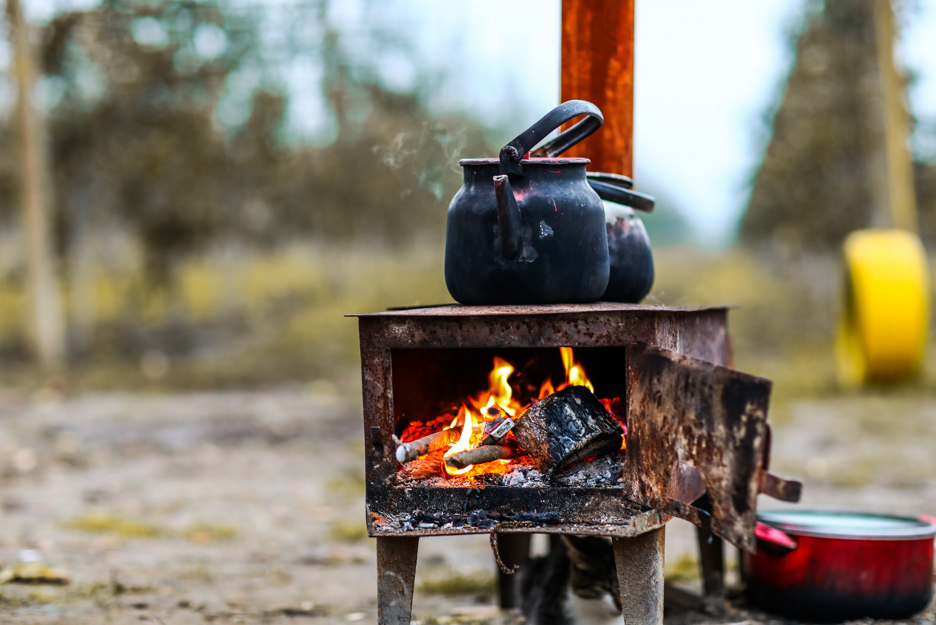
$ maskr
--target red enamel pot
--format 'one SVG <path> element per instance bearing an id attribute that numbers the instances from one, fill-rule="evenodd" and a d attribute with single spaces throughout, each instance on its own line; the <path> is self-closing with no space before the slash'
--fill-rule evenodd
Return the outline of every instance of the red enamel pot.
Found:
<path id="1" fill-rule="evenodd" d="M 933 591 L 934 537 L 936 533 L 936 519 L 844 512 L 798 510 L 792 511 L 760 513 L 756 530 L 758 549 L 756 554 L 743 554 L 743 572 L 748 602 L 767 611 L 810 622 L 839 622 L 861 618 L 904 619 L 923 610 L 931 600 Z"/>

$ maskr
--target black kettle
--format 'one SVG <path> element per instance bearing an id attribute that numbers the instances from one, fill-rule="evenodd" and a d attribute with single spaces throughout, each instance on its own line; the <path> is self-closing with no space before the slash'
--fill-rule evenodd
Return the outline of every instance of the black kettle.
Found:
<path id="1" fill-rule="evenodd" d="M 586 175 L 587 158 L 555 158 L 597 130 L 604 123 L 600 110 L 589 102 L 574 100 L 561 104 L 504 147 L 498 159 L 464 159 L 459 162 L 464 169 L 464 183 L 451 202 L 448 212 L 444 276 L 450 293 L 458 302 L 475 305 L 576 303 L 596 301 L 606 295 L 612 270 L 609 251 L 607 216 L 600 197 L 629 204 L 652 203 L 652 198 L 631 192 L 628 179 L 605 175 L 590 180 Z M 587 118 L 528 155 L 539 142 L 564 123 L 582 115 Z"/>
<path id="2" fill-rule="evenodd" d="M 654 279 L 654 264 L 649 238 L 642 222 L 633 210 L 651 212 L 655 204 L 655 198 L 632 191 L 633 181 L 625 176 L 597 172 L 587 174 L 589 183 L 605 202 L 605 208 L 610 270 L 609 283 L 601 299 L 605 301 L 636 303 L 642 300 L 651 290 Z"/>

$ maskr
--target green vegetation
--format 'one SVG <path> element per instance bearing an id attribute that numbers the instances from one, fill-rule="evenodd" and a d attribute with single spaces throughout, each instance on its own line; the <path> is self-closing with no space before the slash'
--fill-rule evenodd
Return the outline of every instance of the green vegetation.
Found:
<path id="1" fill-rule="evenodd" d="M 25 608 L 30 607 L 48 604 L 56 600 L 57 594 L 51 591 L 43 590 L 20 588 L 14 588 L 7 586 L 0 593 L 0 610 Z"/>
<path id="2" fill-rule="evenodd" d="M 177 534 L 195 543 L 204 544 L 221 541 L 228 541 L 234 539 L 237 535 L 237 529 L 230 526 L 204 522 L 197 522 L 181 530 Z"/>
<path id="3" fill-rule="evenodd" d="M 362 520 L 339 520 L 333 522 L 330 527 L 331 536 L 336 540 L 347 542 L 359 542 L 364 540 L 368 537 L 366 523 Z"/>
<path id="4" fill-rule="evenodd" d="M 448 596 L 469 596 L 488 597 L 494 594 L 496 586 L 496 577 L 493 573 L 485 572 L 477 572 L 465 573 L 449 570 L 441 574 L 421 580 L 417 587 L 417 592 Z"/>
<path id="5" fill-rule="evenodd" d="M 85 532 L 112 535 L 127 539 L 145 539 L 165 537 L 175 537 L 202 544 L 231 540 L 237 536 L 237 529 L 231 526 L 206 522 L 197 522 L 178 530 L 175 530 L 133 519 L 125 518 L 102 512 L 91 512 L 83 515 L 62 524 L 64 528 Z"/>
<path id="6" fill-rule="evenodd" d="M 122 518 L 103 513 L 88 513 L 62 525 L 69 529 L 93 533 L 98 533 L 115 535 L 124 538 L 155 538 L 164 535 L 165 531 L 157 526 L 130 519 Z"/>
<path id="7" fill-rule="evenodd" d="M 674 561 L 665 561 L 664 574 L 666 580 L 672 582 L 684 582 L 699 579 L 700 571 L 698 560 L 692 555 L 684 553 L 680 558 Z"/>
<path id="8" fill-rule="evenodd" d="M 353 477 L 343 475 L 330 478 L 325 482 L 325 489 L 329 496 L 344 501 L 363 497 L 365 493 L 366 483 L 363 475 L 358 475 Z"/>

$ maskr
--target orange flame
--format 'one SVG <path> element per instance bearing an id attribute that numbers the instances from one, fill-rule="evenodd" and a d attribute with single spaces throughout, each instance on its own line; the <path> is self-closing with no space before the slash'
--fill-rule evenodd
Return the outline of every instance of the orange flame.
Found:
<path id="1" fill-rule="evenodd" d="M 538 400 L 542 400 L 556 392 L 552 384 L 551 379 L 546 379 L 542 385 L 539 392 Z"/>
<path id="2" fill-rule="evenodd" d="M 580 363 L 574 360 L 573 351 L 571 347 L 560 347 L 560 351 L 564 368 L 566 373 L 566 379 L 565 383 L 559 386 L 558 390 L 571 386 L 584 386 L 592 392 L 595 390 L 593 386 Z"/>
<path id="3" fill-rule="evenodd" d="M 509 377 L 516 369 L 505 360 L 495 356 L 494 366 L 489 375 L 489 388 L 475 397 L 469 399 L 472 409 L 463 404 L 453 424 L 464 418 L 460 439 L 443 454 L 443 460 L 454 454 L 476 447 L 482 438 L 483 422 L 491 421 L 500 416 L 511 418 L 520 414 L 523 408 L 517 400 L 513 398 L 513 390 L 509 383 Z M 485 473 L 486 468 L 476 469 L 471 465 L 457 471 L 443 462 L 444 471 L 449 475 L 458 475 Z M 497 461 L 501 464 L 509 464 L 509 461 Z"/>
<path id="4" fill-rule="evenodd" d="M 458 441 L 443 454 L 443 470 L 447 475 L 468 477 L 479 474 L 503 471 L 505 466 L 510 464 L 511 460 L 501 460 L 477 466 L 471 465 L 459 470 L 449 467 L 444 460 L 455 454 L 474 448 L 481 442 L 483 435 L 484 423 L 501 417 L 518 418 L 528 406 L 521 405 L 515 397 L 509 379 L 515 370 L 511 364 L 499 357 L 495 357 L 492 369 L 488 377 L 489 384 L 488 389 L 471 398 L 461 406 L 456 417 L 451 423 L 450 428 L 461 427 L 461 433 Z M 560 351 L 565 373 L 565 380 L 555 388 L 550 379 L 545 380 L 539 390 L 538 399 L 542 400 L 559 390 L 569 386 L 582 385 L 594 392 L 594 388 L 580 363 L 575 360 L 572 348 L 561 346 Z"/>
<path id="5" fill-rule="evenodd" d="M 450 475 L 460 475 L 469 471 L 474 465 L 470 465 L 460 470 L 455 470 L 444 463 L 444 459 L 452 455 L 471 448 L 471 440 L 474 428 L 473 416 L 463 403 L 455 420 L 455 422 L 463 418 L 464 422 L 459 440 L 447 450 L 443 456 L 443 467 L 446 473 Z"/>

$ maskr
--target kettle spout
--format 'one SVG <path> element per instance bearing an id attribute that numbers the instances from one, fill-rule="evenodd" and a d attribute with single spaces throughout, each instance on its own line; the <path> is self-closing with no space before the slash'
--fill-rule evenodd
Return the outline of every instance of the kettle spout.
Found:
<path id="1" fill-rule="evenodd" d="M 510 260 L 516 258 L 519 253 L 521 240 L 520 233 L 520 210 L 515 198 L 507 175 L 498 175 L 493 177 L 497 206 L 499 231 L 501 246 L 501 252 L 504 258 Z"/>

